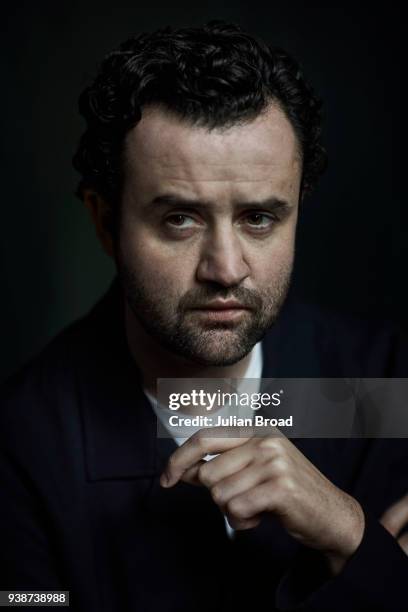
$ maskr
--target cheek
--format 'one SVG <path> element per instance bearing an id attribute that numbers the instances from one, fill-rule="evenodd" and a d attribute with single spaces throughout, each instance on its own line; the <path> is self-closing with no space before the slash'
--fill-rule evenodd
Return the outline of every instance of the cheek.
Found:
<path id="1" fill-rule="evenodd" d="M 151 236 L 149 232 L 141 229 L 122 229 L 120 243 L 120 261 L 140 279 L 146 287 L 151 287 L 167 295 L 181 295 L 188 290 L 194 277 L 195 263 L 194 257 L 184 252 L 181 257 L 176 245 L 170 247 L 166 246 L 160 241 Z"/>
<path id="2" fill-rule="evenodd" d="M 295 231 L 295 227 L 288 224 L 281 228 L 269 245 L 265 250 L 261 249 L 253 254 L 252 263 L 252 269 L 254 281 L 258 286 L 266 289 L 289 275 L 292 269 L 294 257 Z"/>

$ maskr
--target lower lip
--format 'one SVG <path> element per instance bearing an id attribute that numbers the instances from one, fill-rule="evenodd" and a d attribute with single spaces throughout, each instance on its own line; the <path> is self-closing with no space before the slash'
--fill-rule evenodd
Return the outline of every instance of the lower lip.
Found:
<path id="1" fill-rule="evenodd" d="M 234 321 L 242 317 L 242 315 L 248 310 L 246 309 L 233 308 L 235 309 L 218 309 L 220 310 L 213 309 L 196 309 L 193 311 L 210 320 L 217 321 Z"/>

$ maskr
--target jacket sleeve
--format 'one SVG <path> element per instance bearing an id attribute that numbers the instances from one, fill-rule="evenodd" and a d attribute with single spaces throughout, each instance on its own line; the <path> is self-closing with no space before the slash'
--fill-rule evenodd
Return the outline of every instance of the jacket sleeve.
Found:
<path id="1" fill-rule="evenodd" d="M 408 557 L 399 545 L 397 541 L 380 523 L 379 519 L 385 509 L 408 492 L 408 440 L 404 439 L 384 440 L 371 440 L 369 450 L 364 458 L 354 485 L 348 490 L 361 504 L 365 514 L 365 529 L 360 545 L 339 574 L 333 577 L 330 573 L 323 555 L 317 551 L 303 548 L 279 584 L 276 595 L 276 605 L 279 610 L 297 610 L 307 612 L 318 611 L 347 612 L 406 612 L 408 608 Z"/>
<path id="2" fill-rule="evenodd" d="M 302 551 L 291 568 L 286 574 L 279 585 L 276 598 L 277 610 L 297 610 L 307 612 L 325 612 L 329 611 L 334 612 L 360 612 L 364 611 L 379 612 L 406 612 L 408 605 L 407 583 L 408 577 L 408 558 L 397 542 L 383 527 L 379 521 L 366 512 L 366 523 L 364 535 L 359 547 L 340 573 L 334 577 L 330 576 L 322 556 L 317 551 Z"/>

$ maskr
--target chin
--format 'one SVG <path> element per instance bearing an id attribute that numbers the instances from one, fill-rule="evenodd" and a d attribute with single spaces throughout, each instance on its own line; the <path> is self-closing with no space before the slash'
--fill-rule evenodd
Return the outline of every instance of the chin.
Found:
<path id="1" fill-rule="evenodd" d="M 209 367 L 224 367 L 234 365 L 243 359 L 252 350 L 252 346 L 245 350 L 243 349 L 239 351 L 235 350 L 233 351 L 220 351 L 220 347 L 218 347 L 212 351 L 209 350 L 192 352 L 189 358 L 201 365 Z"/>
<path id="2" fill-rule="evenodd" d="M 263 327 L 255 330 L 251 330 L 223 329 L 219 328 L 209 331 L 204 329 L 199 337 L 196 333 L 189 335 L 186 331 L 183 335 L 183 342 L 173 345 L 173 350 L 194 363 L 207 367 L 222 367 L 231 366 L 237 363 L 247 356 L 253 348 L 256 343 L 263 337 L 264 333 Z"/>
<path id="3" fill-rule="evenodd" d="M 214 357 L 206 356 L 202 356 L 198 355 L 192 359 L 197 364 L 208 367 L 224 367 L 231 366 L 237 363 L 246 356 L 244 355 L 226 357 L 228 356 L 212 356 Z"/>

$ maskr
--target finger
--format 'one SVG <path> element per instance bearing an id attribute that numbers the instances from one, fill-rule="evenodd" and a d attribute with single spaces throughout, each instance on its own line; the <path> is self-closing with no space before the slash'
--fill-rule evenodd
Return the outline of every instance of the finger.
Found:
<path id="1" fill-rule="evenodd" d="M 248 439 L 245 444 L 226 451 L 223 453 L 204 457 L 205 461 L 201 460 L 186 470 L 180 479 L 186 482 L 196 485 L 202 484 L 210 488 L 219 482 L 241 471 L 255 461 L 259 463 L 266 459 L 266 463 L 271 467 L 271 459 L 279 454 L 281 442 L 276 437 L 267 439 L 268 447 L 265 453 L 265 448 L 255 448 L 259 438 L 253 438 Z M 258 479 L 251 482 L 249 486 L 253 486 L 262 480 Z M 260 467 L 259 475 L 263 476 L 265 469 Z M 242 492 L 241 488 L 236 493 Z M 255 471 L 259 468 L 254 467 Z"/>
<path id="2" fill-rule="evenodd" d="M 246 443 L 234 448 L 225 451 L 209 461 L 206 461 L 200 464 L 197 476 L 202 484 L 210 488 L 216 483 L 225 478 L 239 472 L 250 464 L 253 459 L 253 450 L 248 442 L 252 440 L 247 440 Z M 182 478 L 184 481 L 184 474 Z"/>
<path id="3" fill-rule="evenodd" d="M 193 485 L 200 486 L 204 483 L 200 479 L 199 475 L 201 466 L 205 465 L 210 461 L 214 460 L 214 458 L 220 456 L 216 454 L 214 455 L 207 455 L 201 460 L 194 465 L 187 469 L 183 474 L 181 478 L 182 481 Z"/>
<path id="4" fill-rule="evenodd" d="M 233 517 L 227 516 L 227 511 L 224 504 L 219 504 L 220 509 L 225 516 L 226 514 L 229 525 L 234 529 L 239 530 L 251 529 L 255 527 L 260 523 L 261 519 L 261 515 L 248 519 L 239 520 Z M 194 466 L 190 468 L 183 474 L 182 478 L 183 482 L 186 482 L 195 485 L 202 485 L 202 483 L 198 477 L 199 468 L 207 463 L 206 461 L 202 460 Z"/>
<path id="5" fill-rule="evenodd" d="M 401 530 L 408 522 L 408 494 L 407 494 L 387 509 L 379 520 L 387 530 L 395 537 L 396 537 Z"/>
<path id="6" fill-rule="evenodd" d="M 246 440 L 245 444 L 236 447 L 226 451 L 200 468 L 198 475 L 202 483 L 209 488 L 218 482 L 242 470 L 255 461 L 261 463 L 265 461 L 269 463 L 272 458 L 277 456 L 281 451 L 282 440 L 276 437 L 266 439 L 259 445 L 259 437 L 253 437 Z M 269 447 L 266 448 L 266 442 Z"/>
<path id="7" fill-rule="evenodd" d="M 258 464 L 252 463 L 243 469 L 214 484 L 211 488 L 211 494 L 216 504 L 220 506 L 226 506 L 231 499 L 243 494 L 252 489 L 256 486 L 272 478 L 274 473 L 272 473 L 273 467 L 271 464 Z M 273 486 L 272 481 L 270 486 Z"/>
<path id="8" fill-rule="evenodd" d="M 408 555 L 408 531 L 401 536 L 397 540 L 399 544 L 406 554 Z"/>
<path id="9" fill-rule="evenodd" d="M 261 520 L 261 515 L 249 519 L 239 520 L 232 517 L 228 516 L 227 517 L 228 522 L 233 529 L 238 530 L 242 530 L 254 528 L 260 524 Z"/>
<path id="10" fill-rule="evenodd" d="M 202 486 L 202 482 L 200 480 L 198 476 L 199 470 L 202 465 L 206 464 L 206 460 L 201 460 L 193 466 L 187 469 L 183 474 L 181 478 L 182 481 L 190 484 L 198 486 Z"/>
<path id="11" fill-rule="evenodd" d="M 231 520 L 245 520 L 252 519 L 258 515 L 266 511 L 271 512 L 276 511 L 279 505 L 279 494 L 277 488 L 269 481 L 260 484 L 242 494 L 236 496 L 229 500 L 225 506 L 227 517 L 231 516 Z"/>
<path id="12" fill-rule="evenodd" d="M 179 447 L 171 456 L 168 462 L 165 470 L 161 477 L 160 482 L 162 486 L 167 487 L 173 486 L 189 468 L 193 466 L 206 455 L 223 452 L 227 450 L 244 444 L 250 438 L 246 437 L 229 437 L 221 438 L 220 435 L 232 436 L 232 433 L 237 436 L 239 435 L 239 428 L 229 428 L 216 427 L 202 429 L 197 432 Z"/>

